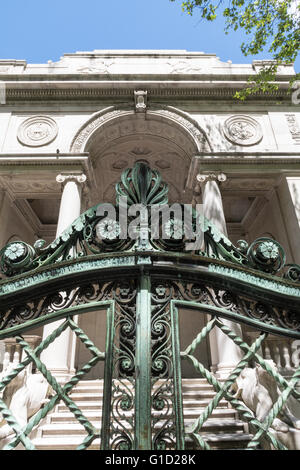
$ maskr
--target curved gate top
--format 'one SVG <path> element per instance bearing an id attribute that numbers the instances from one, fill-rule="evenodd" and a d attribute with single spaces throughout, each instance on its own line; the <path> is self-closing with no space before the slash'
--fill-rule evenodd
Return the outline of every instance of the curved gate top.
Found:
<path id="1" fill-rule="evenodd" d="M 282 414 L 290 397 L 298 401 L 300 396 L 296 386 L 300 378 L 300 369 L 296 368 L 288 381 L 261 354 L 262 346 L 269 334 L 300 340 L 300 266 L 286 264 L 284 249 L 274 239 L 260 238 L 249 245 L 243 240 L 235 246 L 202 215 L 189 205 L 175 204 L 168 206 L 168 188 L 157 171 L 150 169 L 145 163 L 137 162 L 133 168 L 124 171 L 116 188 L 116 205 L 100 203 L 86 211 L 49 246 L 41 239 L 31 246 L 21 241 L 11 242 L 0 251 L 0 267 L 3 278 L 0 282 L 0 340 L 14 337 L 24 352 L 21 362 L 12 366 L 6 374 L 2 374 L 0 408 L 3 419 L 13 432 L 5 448 L 12 449 L 21 444 L 28 449 L 36 448 L 30 434 L 61 401 L 85 429 L 86 435 L 77 448 L 84 449 L 97 442 L 102 449 L 183 449 L 189 446 L 204 449 L 210 448 L 205 427 L 221 400 L 227 400 L 250 428 L 248 448 L 258 448 L 265 441 L 274 448 L 281 449 L 286 447 L 272 427 Z M 53 390 L 50 400 L 20 424 L 5 398 L 5 390 L 13 385 L 31 363 Z M 40 356 L 66 329 L 70 329 L 90 352 L 92 358 L 76 370 L 72 378 L 64 385 L 60 384 Z M 224 381 L 220 381 L 207 367 L 195 352 L 214 331 L 220 331 L 241 351 L 240 359 Z M 277 394 L 266 414 L 260 419 L 234 391 L 238 382 L 248 370 L 255 369 L 255 365 L 268 375 Z M 103 407 L 100 430 L 91 422 L 72 398 L 72 389 L 100 362 L 104 363 Z M 194 420 L 186 425 L 182 397 L 182 364 L 188 361 L 198 376 L 212 386 L 215 394 Z M 77 318 L 92 310 L 105 317 L 105 334 L 105 345 L 103 352 L 87 335 Z M 187 309 L 206 319 L 202 328 L 195 332 L 190 344 L 182 348 L 179 314 Z M 24 334 L 39 326 L 49 324 L 61 320 L 49 335 L 35 348 L 30 347 Z M 235 325 L 247 325 L 256 333 L 251 344 L 243 339 Z"/>

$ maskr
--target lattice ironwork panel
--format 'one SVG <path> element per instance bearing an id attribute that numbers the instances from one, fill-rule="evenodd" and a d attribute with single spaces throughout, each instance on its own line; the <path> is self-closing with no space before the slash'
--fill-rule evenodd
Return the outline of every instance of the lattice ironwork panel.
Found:
<path id="1" fill-rule="evenodd" d="M 13 449 L 21 442 L 26 449 L 33 449 L 34 445 L 28 436 L 55 408 L 59 403 L 63 403 L 68 410 L 84 428 L 86 435 L 77 449 L 82 450 L 88 448 L 101 437 L 101 449 L 125 450 L 133 448 L 135 423 L 134 419 L 135 397 L 135 335 L 136 289 L 134 281 L 123 282 L 113 282 L 93 283 L 70 289 L 65 297 L 60 289 L 59 293 L 29 301 L 18 308 L 8 309 L 7 319 L 8 327 L 0 331 L 0 339 L 14 337 L 21 349 L 24 360 L 18 364 L 10 363 L 10 370 L 4 371 L 0 386 L 0 392 L 5 393 L 5 387 L 12 387 L 16 381 L 21 381 L 21 374 L 25 374 L 26 370 L 30 364 L 44 377 L 54 394 L 50 399 L 28 422 L 25 427 L 20 424 L 5 402 L 5 397 L 0 400 L 0 410 L 5 421 L 15 433 L 15 437 L 4 449 Z M 60 385 L 54 375 L 40 358 L 42 352 L 62 334 L 68 327 L 89 352 L 92 357 L 79 367 L 73 377 L 65 385 Z M 104 362 L 103 402 L 99 404 L 99 420 L 101 419 L 101 431 L 87 419 L 80 407 L 72 398 L 74 387 L 102 362 Z M 97 346 L 73 318 L 74 314 L 81 319 L 89 312 L 94 312 L 98 315 L 103 315 L 106 308 L 106 331 L 98 331 L 95 337 L 105 338 L 105 351 L 100 351 Z M 22 334 L 33 328 L 60 319 L 60 325 L 32 351 Z M 27 312 L 31 306 L 37 307 L 30 311 L 29 320 L 19 315 L 21 311 Z"/>
<path id="2" fill-rule="evenodd" d="M 6 422 L 12 429 L 16 436 L 5 446 L 3 450 L 14 449 L 20 442 L 28 450 L 34 450 L 34 445 L 28 436 L 31 432 L 55 407 L 59 402 L 63 402 L 69 410 L 84 428 L 87 435 L 76 449 L 83 450 L 89 447 L 95 439 L 100 437 L 99 432 L 84 415 L 78 405 L 69 396 L 75 385 L 100 361 L 104 361 L 106 356 L 105 352 L 101 352 L 70 316 L 64 321 L 46 338 L 42 341 L 38 347 L 33 350 L 21 335 L 16 336 L 16 341 L 21 347 L 26 356 L 24 360 L 11 369 L 2 379 L 0 383 L 0 390 L 2 391 L 9 385 L 20 378 L 20 374 L 25 372 L 30 363 L 34 364 L 37 371 L 45 378 L 52 390 L 52 395 L 48 402 L 36 413 L 31 417 L 26 425 L 22 428 L 3 399 L 0 400 L 0 407 L 2 415 Z M 63 333 L 67 328 L 71 328 L 75 334 L 90 352 L 92 358 L 83 365 L 67 383 L 62 386 L 58 382 L 54 376 L 47 368 L 40 358 L 41 353 Z M 113 320 L 112 311 L 108 308 L 108 330 L 112 329 L 110 325 Z M 107 420 L 105 416 L 109 411 L 104 403 L 103 426 Z"/>
<path id="3" fill-rule="evenodd" d="M 196 303 L 180 302 L 173 301 L 170 306 L 173 340 L 175 348 L 174 356 L 182 359 L 174 362 L 174 366 L 177 370 L 176 374 L 177 378 L 175 382 L 177 403 L 181 416 L 179 421 L 183 422 L 182 407 L 182 395 L 180 378 L 181 360 L 190 362 L 200 378 L 205 378 L 215 391 L 215 395 L 200 413 L 193 423 L 181 430 L 181 438 L 188 442 L 192 440 L 197 449 L 210 450 L 205 430 L 205 424 L 219 405 L 221 400 L 227 400 L 233 409 L 237 411 L 239 418 L 248 424 L 251 435 L 246 449 L 269 448 L 280 450 L 288 449 L 279 437 L 281 431 L 287 432 L 288 426 L 295 426 L 300 430 L 300 421 L 292 415 L 287 407 L 289 398 L 292 397 L 298 401 L 300 408 L 300 393 L 295 389 L 300 380 L 300 368 L 297 368 L 288 380 L 280 374 L 272 362 L 263 358 L 259 353 L 262 344 L 268 335 L 268 332 L 258 332 L 258 337 L 249 345 L 244 341 L 226 324 L 217 316 L 213 317 L 199 333 L 195 335 L 194 339 L 184 351 L 180 351 L 178 321 L 178 310 L 179 306 L 198 308 L 198 314 L 203 315 L 205 311 L 205 306 Z M 214 329 L 220 329 L 233 343 L 239 347 L 243 354 L 242 358 L 224 381 L 217 380 L 216 376 L 211 372 L 195 357 L 195 353 L 201 342 L 205 340 Z M 245 380 L 245 374 L 255 370 L 259 367 L 258 384 L 253 383 L 254 387 L 268 385 L 270 394 L 271 403 L 264 403 L 265 413 L 258 418 L 253 409 L 250 408 L 249 399 L 240 399 L 237 390 L 237 381 L 241 376 Z M 257 389 L 257 393 L 262 393 L 262 389 Z M 263 380 L 259 383 L 259 374 Z"/>

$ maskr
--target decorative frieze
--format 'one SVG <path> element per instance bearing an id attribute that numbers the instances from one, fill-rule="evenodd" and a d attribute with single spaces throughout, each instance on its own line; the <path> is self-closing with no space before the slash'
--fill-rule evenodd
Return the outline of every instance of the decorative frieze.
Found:
<path id="1" fill-rule="evenodd" d="M 67 89 L 65 83 L 60 84 L 52 85 L 46 82 L 40 82 L 38 89 L 20 89 L 7 86 L 7 101 L 22 101 L 39 100 L 51 102 L 65 100 L 73 101 L 84 100 L 90 100 L 94 102 L 105 97 L 114 98 L 130 99 L 134 84 L 128 83 L 127 88 L 106 87 L 100 88 L 91 87 L 88 81 L 79 88 L 75 88 L 76 83 L 74 80 L 74 88 L 71 84 Z M 225 87 L 220 85 L 213 88 L 202 88 L 198 85 L 193 83 L 190 87 L 178 81 L 176 89 L 172 84 L 162 87 L 155 87 L 147 84 L 149 96 L 153 99 L 164 98 L 201 100 L 218 100 L 222 99 L 231 102 L 233 94 L 236 89 L 231 86 Z M 286 102 L 290 103 L 290 93 L 282 87 L 277 90 L 266 92 L 258 92 L 255 99 L 265 102 L 266 99 L 278 101 L 278 97 Z"/>
<path id="2" fill-rule="evenodd" d="M 169 73 L 176 74 L 196 74 L 203 73 L 203 69 L 206 67 L 203 67 L 203 62 L 198 61 L 194 61 L 189 59 L 189 60 L 170 61 L 166 63 L 170 68 Z M 207 64 L 206 62 L 206 66 L 207 68 Z"/>
<path id="3" fill-rule="evenodd" d="M 37 147 L 46 145 L 50 143 L 57 137 L 58 131 L 58 127 L 55 121 L 51 118 L 47 116 L 34 116 L 25 120 L 19 127 L 17 136 L 20 143 L 27 146 L 32 147 Z"/>
<path id="4" fill-rule="evenodd" d="M 111 73 L 110 68 L 110 66 L 114 64 L 114 61 L 110 60 L 94 60 L 92 64 L 82 65 L 76 70 L 77 72 L 85 74 L 106 74 Z"/>

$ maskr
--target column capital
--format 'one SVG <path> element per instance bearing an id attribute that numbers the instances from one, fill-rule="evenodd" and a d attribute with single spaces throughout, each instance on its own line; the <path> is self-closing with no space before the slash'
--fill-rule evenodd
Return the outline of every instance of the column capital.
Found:
<path id="1" fill-rule="evenodd" d="M 213 181 L 220 182 L 218 183 L 224 182 L 227 180 L 227 176 L 222 172 L 217 172 L 219 173 L 200 174 L 197 174 L 196 179 L 199 183 L 205 183 L 209 181 Z"/>
<path id="2" fill-rule="evenodd" d="M 63 185 L 67 183 L 72 181 L 78 184 L 82 184 L 86 182 L 87 178 L 85 174 L 81 173 L 82 174 L 61 174 L 57 175 L 56 180 L 57 183 L 62 183 Z"/>

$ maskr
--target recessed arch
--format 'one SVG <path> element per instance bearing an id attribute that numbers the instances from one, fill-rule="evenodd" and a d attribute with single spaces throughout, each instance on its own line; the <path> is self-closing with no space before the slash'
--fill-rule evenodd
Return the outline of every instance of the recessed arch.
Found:
<path id="1" fill-rule="evenodd" d="M 78 131 L 73 140 L 71 147 L 71 152 L 88 152 L 97 188 L 94 200 L 106 197 L 113 193 L 111 189 L 119 175 L 119 171 L 125 167 L 132 167 L 136 161 L 142 158 L 148 162 L 150 166 L 160 171 L 170 188 L 169 196 L 171 201 L 180 200 L 184 196 L 185 184 L 192 158 L 201 151 L 211 152 L 212 148 L 205 133 L 196 121 L 186 113 L 170 106 L 162 106 L 158 104 L 152 104 L 145 113 L 136 113 L 134 109 L 128 107 L 119 108 L 111 106 L 94 114 Z"/>
<path id="2" fill-rule="evenodd" d="M 194 154 L 203 151 L 212 151 L 212 147 L 205 132 L 197 122 L 186 113 L 174 107 L 166 106 L 152 105 L 145 114 L 138 114 L 132 109 L 124 109 L 113 106 L 108 107 L 96 113 L 84 124 L 80 128 L 72 141 L 70 150 L 73 152 L 85 152 L 90 145 L 90 141 L 95 133 L 106 128 L 110 128 L 114 124 L 126 121 L 132 124 L 135 120 L 136 125 L 133 129 L 133 125 L 122 126 L 120 135 L 130 135 L 135 130 L 139 133 L 148 133 L 155 136 L 158 130 L 152 125 L 152 121 L 163 123 L 176 129 L 182 133 L 192 143 Z M 117 134 L 110 133 L 106 138 L 106 142 L 115 140 Z M 170 137 L 165 132 L 165 138 Z M 163 134 L 164 129 L 159 134 Z"/>

